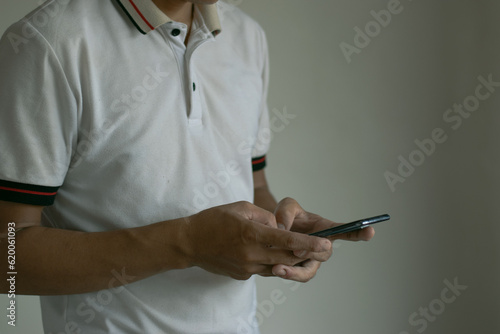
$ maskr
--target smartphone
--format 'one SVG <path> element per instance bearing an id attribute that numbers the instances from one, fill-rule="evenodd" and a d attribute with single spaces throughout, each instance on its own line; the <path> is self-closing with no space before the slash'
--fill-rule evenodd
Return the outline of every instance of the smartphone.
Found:
<path id="1" fill-rule="evenodd" d="M 341 225 L 331 228 L 309 234 L 310 236 L 326 237 L 334 235 L 339 234 L 350 232 L 362 229 L 367 227 L 373 224 L 389 220 L 390 216 L 387 214 L 377 216 L 363 219 Z"/>

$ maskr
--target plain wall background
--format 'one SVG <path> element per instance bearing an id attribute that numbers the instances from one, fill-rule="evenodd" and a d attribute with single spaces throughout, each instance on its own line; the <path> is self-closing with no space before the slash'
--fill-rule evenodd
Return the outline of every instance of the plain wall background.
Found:
<path id="1" fill-rule="evenodd" d="M 287 283 L 280 279 L 259 278 L 259 317 L 262 333 L 406 334 L 423 333 L 498 333 L 500 262 L 498 213 L 500 153 L 498 149 L 500 86 L 456 131 L 442 119 L 445 111 L 474 94 L 480 76 L 500 81 L 498 37 L 500 4 L 496 1 L 466 0 L 401 0 L 402 10 L 348 63 L 339 46 L 342 41 L 354 45 L 355 27 L 361 28 L 374 19 L 370 12 L 387 8 L 389 0 L 272 0 L 231 0 L 262 24 L 267 32 L 271 62 L 270 109 L 296 116 L 280 131 L 275 131 L 269 158 L 268 177 L 276 197 L 294 196 L 305 209 L 342 223 L 385 212 L 392 214 L 392 221 L 376 226 L 376 237 L 369 243 L 336 242 L 334 257 L 323 266 L 315 279 L 306 284 Z M 406 180 L 391 191 L 384 176 L 385 171 L 397 172 L 400 155 L 407 159 L 418 148 L 414 141 L 429 138 L 435 128 L 442 128 L 447 138 Z M 0 333 L 42 333 L 38 298 L 18 296 L 17 328 L 8 327 L 5 315 L 0 316 Z M 0 33 L 38 4 L 35 0 L 1 0 Z M 440 302 L 445 279 L 452 283 L 456 280 L 468 288 L 450 304 Z M 421 308 L 431 308 L 428 326 L 423 329 L 423 316 L 417 315 L 418 326 L 410 324 L 409 317 Z M 7 296 L 0 296 L 0 305 L 6 306 Z"/>

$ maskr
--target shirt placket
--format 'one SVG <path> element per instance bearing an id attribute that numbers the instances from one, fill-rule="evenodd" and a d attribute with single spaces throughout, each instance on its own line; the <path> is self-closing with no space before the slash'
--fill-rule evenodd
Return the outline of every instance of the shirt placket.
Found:
<path id="1" fill-rule="evenodd" d="M 172 24 L 169 30 L 172 42 L 172 47 L 177 59 L 180 74 L 181 82 L 185 96 L 188 122 L 190 126 L 202 125 L 203 108 L 201 101 L 201 82 L 197 79 L 196 66 L 193 65 L 193 57 L 197 49 L 203 44 L 209 40 L 211 36 L 201 29 L 192 32 L 187 48 L 184 43 L 187 32 L 187 27 L 182 24 Z"/>

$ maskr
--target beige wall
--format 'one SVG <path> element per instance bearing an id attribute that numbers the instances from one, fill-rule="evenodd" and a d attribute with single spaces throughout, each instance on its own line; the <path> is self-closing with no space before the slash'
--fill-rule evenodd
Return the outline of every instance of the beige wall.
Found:
<path id="1" fill-rule="evenodd" d="M 270 107 L 284 108 L 297 116 L 282 133 L 277 134 L 270 156 L 269 176 L 278 197 L 293 195 L 308 209 L 343 222 L 369 215 L 389 212 L 393 221 L 378 226 L 376 238 L 368 244 L 340 243 L 332 261 L 324 266 L 316 279 L 294 291 L 280 281 L 260 280 L 260 300 L 270 299 L 272 289 L 281 290 L 286 296 L 286 301 L 274 307 L 274 312 L 263 320 L 262 333 L 395 333 L 468 333 L 479 330 L 486 333 L 497 333 L 500 326 L 494 315 L 499 308 L 497 283 L 499 279 L 498 217 L 498 171 L 499 167 L 498 138 L 500 88 L 455 130 L 442 118 L 447 109 L 473 95 L 480 75 L 500 81 L 497 42 L 493 32 L 498 30 L 498 4 L 490 1 L 400 1 L 404 9 L 348 64 L 339 47 L 340 42 L 353 43 L 355 26 L 363 27 L 373 19 L 369 11 L 387 8 L 389 1 L 310 0 L 306 1 L 285 0 L 263 1 L 243 1 L 241 6 L 267 29 L 271 52 L 272 79 Z M 418 148 L 413 140 L 429 138 L 435 128 L 441 128 L 448 138 L 402 183 L 396 183 L 394 192 L 390 190 L 383 175 L 386 170 L 397 172 L 399 154 L 407 158 Z M 440 301 L 445 280 L 453 281 L 469 287 L 449 305 Z M 429 321 L 419 314 L 421 307 L 430 307 Z M 263 304 L 261 314 L 270 314 Z M 408 319 L 415 312 L 413 322 Z"/>
<path id="2" fill-rule="evenodd" d="M 376 227 L 377 235 L 371 243 L 337 243 L 333 259 L 324 265 L 315 279 L 306 284 L 286 283 L 279 279 L 259 279 L 259 318 L 263 334 L 280 333 L 402 334 L 427 333 L 498 333 L 500 328 L 496 315 L 500 306 L 496 285 L 499 280 L 498 213 L 500 155 L 497 148 L 499 119 L 500 87 L 456 129 L 442 118 L 455 103 L 472 102 L 479 76 L 500 81 L 499 59 L 497 14 L 500 6 L 494 1 L 457 1 L 401 0 L 400 11 L 348 64 L 339 46 L 342 42 L 354 44 L 354 27 L 364 28 L 373 18 L 369 11 L 386 9 L 390 0 L 307 0 L 231 0 L 261 23 L 268 35 L 272 72 L 269 104 L 273 118 L 285 111 L 294 116 L 275 132 L 267 171 L 276 197 L 293 196 L 308 210 L 341 222 L 388 212 L 393 219 Z M 416 140 L 428 139 L 437 127 L 446 137 L 414 172 L 391 190 L 384 176 L 385 171 L 398 172 L 398 156 L 418 158 Z M 14 331 L 0 320 L 0 333 L 41 333 L 39 312 L 36 297 L 19 298 L 18 326 Z M 0 15 L 0 31 L 35 5 L 36 1 L 2 0 L 3 9 Z M 455 294 L 443 290 L 455 280 L 468 288 Z M 426 319 L 421 308 L 430 308 Z M 413 313 L 414 324 L 408 322 Z M 1 295 L 1 304 L 8 299 Z"/>

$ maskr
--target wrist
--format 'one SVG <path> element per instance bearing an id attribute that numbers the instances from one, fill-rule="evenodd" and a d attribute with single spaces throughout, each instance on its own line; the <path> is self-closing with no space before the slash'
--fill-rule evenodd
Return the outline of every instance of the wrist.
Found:
<path id="1" fill-rule="evenodd" d="M 179 219 L 177 223 L 177 230 L 175 239 L 177 252 L 180 259 L 179 265 L 182 267 L 178 269 L 185 269 L 194 266 L 194 260 L 195 256 L 194 245 L 193 245 L 190 231 L 192 223 L 191 221 L 194 216 L 187 216 Z"/>
<path id="2" fill-rule="evenodd" d="M 156 266 L 160 272 L 177 269 L 184 269 L 191 266 L 187 236 L 187 228 L 188 224 L 185 217 L 173 220 L 165 221 L 150 225 L 144 227 L 148 231 L 140 239 L 139 247 L 135 250 L 141 255 L 141 250 L 145 250 L 144 256 L 156 262 Z"/>

